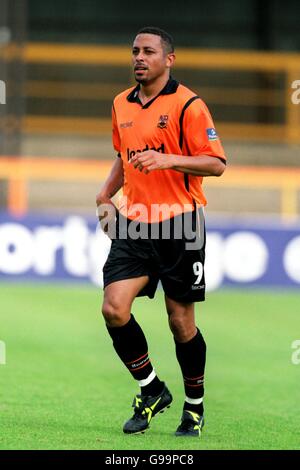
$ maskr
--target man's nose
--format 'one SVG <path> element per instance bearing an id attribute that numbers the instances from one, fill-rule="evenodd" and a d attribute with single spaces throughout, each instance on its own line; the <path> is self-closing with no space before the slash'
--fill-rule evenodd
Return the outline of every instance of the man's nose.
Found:
<path id="1" fill-rule="evenodd" d="M 137 55 L 136 56 L 136 61 L 141 62 L 139 61 L 144 61 L 144 55 L 143 51 L 139 51 Z"/>

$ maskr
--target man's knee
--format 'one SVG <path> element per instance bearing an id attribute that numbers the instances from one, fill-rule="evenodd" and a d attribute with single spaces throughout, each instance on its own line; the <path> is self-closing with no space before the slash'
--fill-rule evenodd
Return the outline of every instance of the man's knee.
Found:
<path id="1" fill-rule="evenodd" d="M 111 327 L 115 327 L 122 326 L 128 322 L 130 318 L 130 308 L 120 302 L 116 300 L 107 299 L 103 301 L 102 309 L 102 313 L 104 317 L 106 324 Z"/>

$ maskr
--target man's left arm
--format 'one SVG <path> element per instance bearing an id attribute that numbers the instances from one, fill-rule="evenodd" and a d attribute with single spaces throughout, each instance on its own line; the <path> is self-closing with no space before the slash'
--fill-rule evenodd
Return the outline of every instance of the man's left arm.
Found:
<path id="1" fill-rule="evenodd" d="M 205 156 L 195 156 L 191 157 L 181 156 L 174 156 L 174 165 L 173 169 L 184 173 L 191 174 L 197 176 L 221 176 L 226 168 L 226 164 L 224 160 L 219 157 Z"/>
<path id="2" fill-rule="evenodd" d="M 149 150 L 136 155 L 131 159 L 131 163 L 137 168 L 147 174 L 151 171 L 156 170 L 171 169 L 196 176 L 221 176 L 226 168 L 225 162 L 220 157 L 216 157 L 205 155 L 189 157 L 189 156 L 162 154 L 153 150 Z"/>

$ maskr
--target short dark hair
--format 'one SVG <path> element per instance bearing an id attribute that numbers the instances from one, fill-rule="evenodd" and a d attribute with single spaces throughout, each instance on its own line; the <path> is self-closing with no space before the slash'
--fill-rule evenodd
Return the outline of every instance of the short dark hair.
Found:
<path id="1" fill-rule="evenodd" d="M 146 26 L 148 27 L 144 27 L 137 32 L 137 36 L 139 34 L 152 34 L 160 36 L 164 48 L 166 53 L 170 53 L 174 52 L 174 43 L 173 39 L 171 35 L 165 31 L 157 27 L 153 26 Z"/>

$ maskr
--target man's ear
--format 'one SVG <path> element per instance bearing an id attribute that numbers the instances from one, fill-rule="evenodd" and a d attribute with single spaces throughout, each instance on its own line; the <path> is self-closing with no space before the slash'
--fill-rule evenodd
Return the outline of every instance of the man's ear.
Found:
<path id="1" fill-rule="evenodd" d="M 174 65 L 176 57 L 174 53 L 169 53 L 168 55 L 167 53 L 166 60 L 166 65 L 169 69 L 170 68 Z"/>

